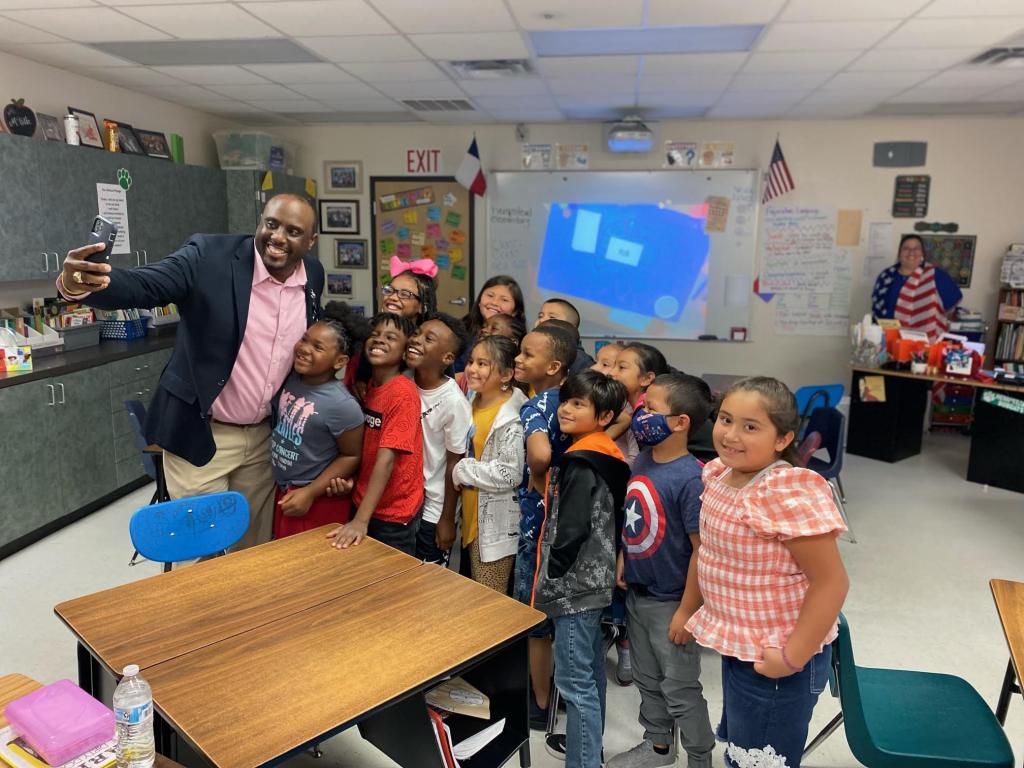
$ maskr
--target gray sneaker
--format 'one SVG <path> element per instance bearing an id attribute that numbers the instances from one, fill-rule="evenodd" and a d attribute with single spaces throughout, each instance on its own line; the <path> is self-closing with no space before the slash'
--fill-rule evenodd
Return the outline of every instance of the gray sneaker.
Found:
<path id="1" fill-rule="evenodd" d="M 633 679 L 629 646 L 624 647 L 616 644 L 617 658 L 616 669 L 615 674 L 616 680 L 620 686 L 627 686 L 633 683 Z"/>
<path id="2" fill-rule="evenodd" d="M 627 751 L 612 757 L 606 764 L 605 768 L 657 768 L 661 766 L 675 766 L 677 751 L 674 738 L 666 755 L 655 753 L 653 741 L 646 739 L 644 741 Z"/>

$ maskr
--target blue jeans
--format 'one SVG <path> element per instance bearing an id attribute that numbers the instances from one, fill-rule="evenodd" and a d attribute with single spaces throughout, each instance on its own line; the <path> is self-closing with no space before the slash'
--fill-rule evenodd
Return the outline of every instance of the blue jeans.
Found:
<path id="1" fill-rule="evenodd" d="M 561 697 L 566 702 L 566 768 L 600 768 L 602 761 L 602 750 L 606 685 L 600 610 L 592 610 L 554 618 L 555 631 L 554 650 L 554 681 Z"/>
<path id="2" fill-rule="evenodd" d="M 776 680 L 765 677 L 755 672 L 752 663 L 726 656 L 722 656 L 723 712 L 716 737 L 727 743 L 725 764 L 732 767 L 745 763 L 739 758 L 745 754 L 759 755 L 771 747 L 777 755 L 785 758 L 787 768 L 799 768 L 806 741 L 811 714 L 820 694 L 828 683 L 832 646 L 826 645 L 822 652 L 813 657 L 801 672 Z M 773 765 L 763 760 L 757 765 Z"/>

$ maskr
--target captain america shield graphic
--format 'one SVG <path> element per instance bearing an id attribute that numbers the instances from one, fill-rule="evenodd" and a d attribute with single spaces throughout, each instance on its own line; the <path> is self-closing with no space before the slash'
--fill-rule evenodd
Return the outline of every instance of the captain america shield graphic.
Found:
<path id="1" fill-rule="evenodd" d="M 624 508 L 625 516 L 623 531 L 623 543 L 631 558 L 640 559 L 649 557 L 658 551 L 665 534 L 665 519 L 659 496 L 652 481 L 640 474 L 629 481 Z"/>

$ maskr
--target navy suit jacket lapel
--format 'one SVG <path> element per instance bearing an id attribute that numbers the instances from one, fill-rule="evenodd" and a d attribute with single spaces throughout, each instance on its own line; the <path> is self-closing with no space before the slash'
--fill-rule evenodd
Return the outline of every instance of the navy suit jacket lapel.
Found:
<path id="1" fill-rule="evenodd" d="M 234 293 L 235 318 L 237 330 L 236 353 L 241 344 L 245 332 L 251 296 L 255 255 L 253 238 L 247 238 L 240 245 L 233 256 L 231 264 L 233 295 Z"/>

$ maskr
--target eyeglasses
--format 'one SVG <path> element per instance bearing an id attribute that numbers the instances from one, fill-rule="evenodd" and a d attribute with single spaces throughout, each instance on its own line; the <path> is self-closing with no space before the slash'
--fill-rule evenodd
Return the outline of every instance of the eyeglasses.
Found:
<path id="1" fill-rule="evenodd" d="M 388 297 L 396 294 L 401 300 L 406 301 L 414 299 L 418 301 L 421 300 L 419 294 L 405 289 L 397 289 L 389 285 L 387 286 L 383 286 L 381 290 L 383 296 Z"/>

